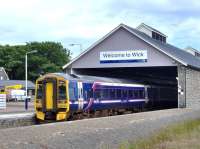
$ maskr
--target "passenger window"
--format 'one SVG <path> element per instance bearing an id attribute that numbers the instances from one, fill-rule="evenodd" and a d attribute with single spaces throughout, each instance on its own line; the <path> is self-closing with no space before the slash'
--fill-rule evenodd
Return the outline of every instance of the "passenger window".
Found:
<path id="1" fill-rule="evenodd" d="M 110 92 L 110 97 L 111 99 L 115 99 L 116 98 L 115 95 L 115 89 L 111 89 L 109 90 Z"/>
<path id="2" fill-rule="evenodd" d="M 129 90 L 128 93 L 128 98 L 134 98 L 133 90 Z"/>
<path id="3" fill-rule="evenodd" d="M 119 89 L 117 89 L 117 99 L 121 98 L 121 90 Z"/>
<path id="4" fill-rule="evenodd" d="M 96 90 L 95 90 L 94 94 L 95 98 L 100 98 L 101 97 L 100 90 L 98 89 Z"/>
<path id="5" fill-rule="evenodd" d="M 127 91 L 125 90 L 122 91 L 122 96 L 123 98 L 127 98 Z"/>
<path id="6" fill-rule="evenodd" d="M 134 97 L 136 98 L 140 98 L 138 97 L 139 93 L 138 90 L 135 90 L 134 93 Z"/>
<path id="7" fill-rule="evenodd" d="M 103 89 L 103 98 L 108 98 L 108 90 L 107 89 Z"/>
<path id="8" fill-rule="evenodd" d="M 69 85 L 69 96 L 70 100 L 76 100 L 75 91 L 75 86 L 73 82 L 70 82 Z"/>
<path id="9" fill-rule="evenodd" d="M 66 86 L 65 81 L 59 81 L 59 98 L 60 100 L 65 99 L 66 99 Z"/>
<path id="10" fill-rule="evenodd" d="M 139 92 L 140 96 L 139 98 L 144 98 L 145 97 L 144 94 L 144 90 L 140 90 Z"/>

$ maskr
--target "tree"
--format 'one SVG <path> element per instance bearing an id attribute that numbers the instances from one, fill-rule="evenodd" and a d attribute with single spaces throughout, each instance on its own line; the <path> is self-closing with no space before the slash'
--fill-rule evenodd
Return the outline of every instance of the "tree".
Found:
<path id="1" fill-rule="evenodd" d="M 25 69 L 24 65 L 25 61 L 25 53 L 33 50 L 37 50 L 37 53 L 32 54 L 28 55 L 28 79 L 34 81 L 38 78 L 41 73 L 57 72 L 61 72 L 62 70 L 62 66 L 70 61 L 71 56 L 71 52 L 67 49 L 62 46 L 61 43 L 49 42 L 29 42 L 31 43 L 26 43 L 26 45 L 12 46 L 7 45 L 5 46 L 0 46 L 0 66 L 4 67 L 9 75 L 10 79 L 24 79 L 25 77 Z"/>

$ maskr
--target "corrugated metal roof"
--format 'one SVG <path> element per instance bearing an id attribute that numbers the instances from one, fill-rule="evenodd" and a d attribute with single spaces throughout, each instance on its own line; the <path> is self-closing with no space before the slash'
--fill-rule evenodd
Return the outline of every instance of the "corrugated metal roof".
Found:
<path id="1" fill-rule="evenodd" d="M 21 84 L 24 88 L 25 86 L 25 80 L 0 80 L 0 87 L 2 87 L 7 86 Z M 29 81 L 27 82 L 28 84 L 27 83 L 28 87 L 29 88 L 34 89 L 35 88 L 35 84 L 33 82 Z"/>

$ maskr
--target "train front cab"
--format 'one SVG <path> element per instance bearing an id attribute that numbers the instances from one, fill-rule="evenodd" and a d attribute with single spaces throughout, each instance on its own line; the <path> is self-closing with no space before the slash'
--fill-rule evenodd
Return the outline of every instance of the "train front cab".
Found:
<path id="1" fill-rule="evenodd" d="M 43 77 L 38 79 L 36 82 L 36 91 L 35 104 L 36 118 L 40 120 L 46 120 L 50 119 L 63 120 L 67 119 L 69 110 L 69 104 L 68 85 L 68 80 L 63 79 L 65 78 L 57 77 L 50 77 L 46 76 L 48 77 Z"/>

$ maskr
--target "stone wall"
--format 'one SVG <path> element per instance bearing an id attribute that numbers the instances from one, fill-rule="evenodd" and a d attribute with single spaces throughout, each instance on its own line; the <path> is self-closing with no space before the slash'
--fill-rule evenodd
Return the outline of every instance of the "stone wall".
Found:
<path id="1" fill-rule="evenodd" d="M 186 71 L 186 97 L 187 101 L 186 103 L 186 107 L 193 108 L 200 108 L 200 71 L 189 68 L 187 68 Z"/>
<path id="2" fill-rule="evenodd" d="M 181 108 L 187 107 L 188 108 L 200 108 L 200 71 L 187 67 L 186 67 L 179 65 L 178 68 L 178 101 L 178 107 Z"/>
<path id="3" fill-rule="evenodd" d="M 6 117 L 8 118 L 0 118 L 0 129 L 15 127 L 28 126 L 36 124 L 36 122 L 34 114 L 33 115 L 21 117 L 12 118 Z"/>
<path id="4" fill-rule="evenodd" d="M 180 65 L 178 65 L 178 70 L 177 68 L 178 72 L 178 107 L 181 108 L 185 108 L 186 106 L 186 93 L 185 95 L 186 91 L 186 87 L 185 89 L 186 83 L 186 68 L 184 66 Z"/>

